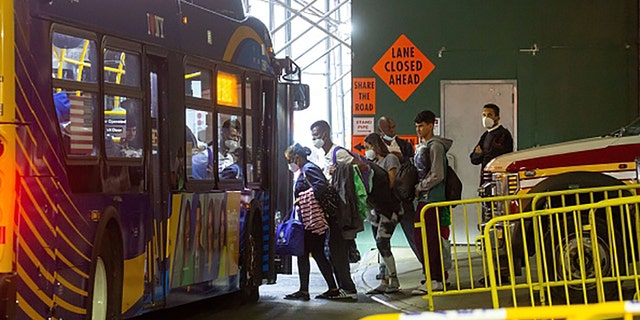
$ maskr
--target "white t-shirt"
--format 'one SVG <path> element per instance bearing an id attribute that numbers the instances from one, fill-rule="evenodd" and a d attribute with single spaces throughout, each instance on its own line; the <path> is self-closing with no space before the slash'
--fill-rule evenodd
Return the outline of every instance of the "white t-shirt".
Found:
<path id="1" fill-rule="evenodd" d="M 333 158 L 335 148 L 340 148 L 336 153 L 335 161 L 341 163 L 351 163 L 354 159 L 349 152 L 345 149 L 334 144 L 333 144 L 329 151 L 325 154 L 324 159 L 325 161 L 324 166 L 321 166 L 325 175 L 330 181 L 331 175 L 329 172 L 329 168 L 333 163 Z"/>

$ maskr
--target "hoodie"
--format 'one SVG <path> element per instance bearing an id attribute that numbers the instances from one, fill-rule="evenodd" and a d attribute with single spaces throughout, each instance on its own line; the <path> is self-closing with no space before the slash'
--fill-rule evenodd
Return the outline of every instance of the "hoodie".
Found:
<path id="1" fill-rule="evenodd" d="M 443 138 L 438 136 L 434 136 L 426 142 L 421 142 L 418 146 L 414 158 L 414 163 L 418 171 L 419 181 L 415 188 L 419 193 L 419 200 L 428 202 L 441 201 L 445 201 L 444 184 L 444 180 L 446 172 L 446 152 L 451 148 L 453 141 L 449 139 Z"/>

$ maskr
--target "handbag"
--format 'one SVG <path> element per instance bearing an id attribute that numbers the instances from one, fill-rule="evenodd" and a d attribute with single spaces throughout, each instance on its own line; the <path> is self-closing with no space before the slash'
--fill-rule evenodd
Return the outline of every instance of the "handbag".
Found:
<path id="1" fill-rule="evenodd" d="M 295 208 L 291 210 L 287 219 L 279 223 L 276 229 L 276 236 L 275 253 L 281 255 L 289 255 L 300 256 L 304 255 L 304 227 L 301 221 L 296 218 L 296 210 Z"/>
<path id="2" fill-rule="evenodd" d="M 337 212 L 338 208 L 339 201 L 341 201 L 340 197 L 336 189 L 329 183 L 328 183 L 322 199 L 316 199 L 322 209 L 323 213 L 327 218 L 331 218 L 335 216 Z M 313 185 L 309 181 L 305 175 L 304 178 L 307 183 L 312 189 Z"/>
<path id="3" fill-rule="evenodd" d="M 322 235 L 329 227 L 323 210 L 318 201 L 315 197 L 312 188 L 311 188 L 299 193 L 299 213 L 305 230 L 307 230 L 315 234 Z"/>

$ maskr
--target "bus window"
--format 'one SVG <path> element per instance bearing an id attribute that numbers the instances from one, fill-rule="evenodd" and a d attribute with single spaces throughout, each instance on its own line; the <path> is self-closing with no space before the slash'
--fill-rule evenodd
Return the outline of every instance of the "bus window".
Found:
<path id="1" fill-rule="evenodd" d="M 105 96 L 105 148 L 107 157 L 114 158 L 142 158 L 143 136 L 136 133 L 142 129 L 142 118 L 141 101 L 137 99 L 131 99 L 123 97 L 111 96 Z"/>
<path id="2" fill-rule="evenodd" d="M 59 79 L 63 79 L 81 82 L 97 83 L 97 76 L 97 53 L 95 41 L 90 40 L 60 33 L 54 32 L 52 40 L 52 78 Z"/>
<path id="3" fill-rule="evenodd" d="M 186 152 L 187 174 L 188 179 L 207 180 L 214 180 L 214 167 L 213 140 L 213 112 L 186 108 L 186 143 L 185 148 Z"/>
<path id="4" fill-rule="evenodd" d="M 211 78 L 210 71 L 205 69 L 187 65 L 185 68 L 185 92 L 186 96 L 191 97 L 210 100 L 211 98 Z"/>
<path id="5" fill-rule="evenodd" d="M 242 180 L 244 174 L 243 169 L 243 165 L 242 132 L 241 122 L 238 116 L 226 114 L 218 114 L 218 127 L 220 128 L 218 160 L 218 171 L 221 180 Z"/>
<path id="6" fill-rule="evenodd" d="M 131 53 L 116 49 L 106 48 L 104 54 L 104 82 L 136 87 L 140 87 L 141 83 L 140 76 L 140 72 L 141 68 L 140 63 L 140 55 L 135 53 Z"/>
<path id="7" fill-rule="evenodd" d="M 96 95 L 90 93 L 79 91 L 75 91 L 67 92 L 60 88 L 54 88 L 53 99 L 63 139 L 63 144 L 66 151 L 69 155 L 84 156 L 96 156 L 96 148 L 93 128 L 96 127 L 96 118 L 94 114 L 94 107 L 96 104 Z"/>

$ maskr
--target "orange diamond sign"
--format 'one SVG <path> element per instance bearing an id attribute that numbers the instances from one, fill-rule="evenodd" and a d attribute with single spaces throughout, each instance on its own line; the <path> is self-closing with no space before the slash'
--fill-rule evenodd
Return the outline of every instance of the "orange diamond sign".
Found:
<path id="1" fill-rule="evenodd" d="M 403 33 L 373 67 L 373 71 L 381 78 L 402 101 L 406 100 L 433 70 L 435 66 Z"/>

